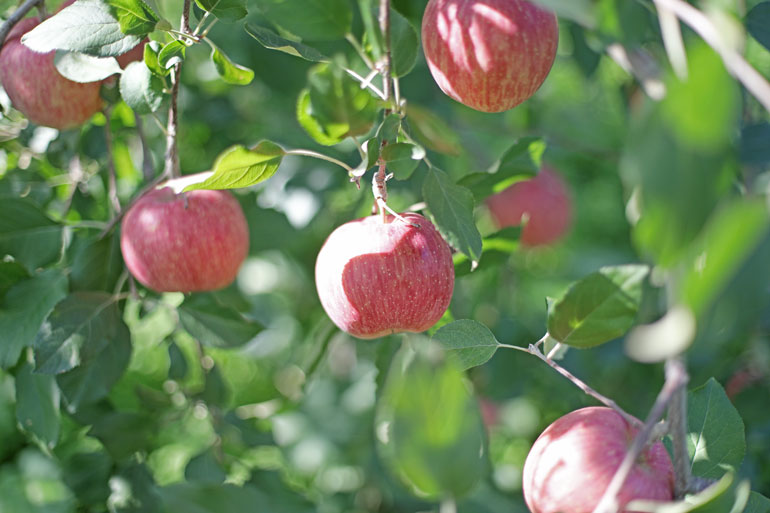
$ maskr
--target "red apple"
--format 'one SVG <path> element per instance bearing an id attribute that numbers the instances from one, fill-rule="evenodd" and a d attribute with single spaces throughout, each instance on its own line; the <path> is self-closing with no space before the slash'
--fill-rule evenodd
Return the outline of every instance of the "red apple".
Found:
<path id="1" fill-rule="evenodd" d="M 91 116 L 102 108 L 102 100 L 100 96 L 100 82 L 79 83 L 68 80 L 58 73 L 54 64 L 55 52 L 37 53 L 23 45 L 20 40 L 23 35 L 39 24 L 38 18 L 29 18 L 21 21 L 12 29 L 0 51 L 0 80 L 14 107 L 24 114 L 31 122 L 61 130 L 76 127 L 87 121 Z"/>
<path id="2" fill-rule="evenodd" d="M 240 205 L 228 191 L 197 190 L 177 195 L 169 186 L 149 192 L 136 202 L 123 218 L 121 227 L 121 248 L 124 260 L 129 270 L 136 279 L 148 288 L 161 292 L 187 292 L 213 290 L 227 286 L 234 280 L 241 264 L 248 253 L 249 241 L 248 226 Z"/>
<path id="3" fill-rule="evenodd" d="M 557 172 L 544 167 L 536 176 L 528 180 L 517 182 L 504 190 L 488 198 L 487 205 L 494 221 L 498 228 L 509 226 L 517 226 L 525 222 L 521 237 L 521 244 L 530 247 L 553 244 L 564 236 L 570 225 L 572 214 L 571 200 L 565 183 Z"/>
<path id="4" fill-rule="evenodd" d="M 117 61 L 121 68 L 126 68 L 130 63 L 135 62 L 142 61 L 144 57 L 144 47 L 149 40 L 150 39 L 146 38 L 131 49 L 124 53 L 116 57 Z"/>
<path id="5" fill-rule="evenodd" d="M 574 411 L 558 419 L 547 428 L 534 443 L 526 459 L 523 472 L 523 492 L 526 503 L 532 513 L 592 513 L 619 466 L 638 431 L 614 410 L 604 407 L 589 407 Z M 673 499 L 674 474 L 671 460 L 663 444 L 657 440 L 645 448 L 630 473 L 618 496 L 620 507 L 635 499 L 669 501 Z"/>
<path id="6" fill-rule="evenodd" d="M 454 284 L 454 270 L 450 248 L 429 220 L 416 213 L 407 213 L 402 215 L 407 222 L 388 215 L 384 222 L 378 215 L 347 222 L 332 232 L 319 252 L 315 272 L 318 295 L 327 314 L 340 329 L 358 338 L 369 339 L 399 332 L 421 332 L 433 326 L 442 316 L 450 303 Z"/>
<path id="7" fill-rule="evenodd" d="M 555 14 L 524 0 L 429 0 L 422 20 L 422 37 L 424 53 L 431 72 L 437 84 L 450 97 L 474 109 L 485 112 L 499 112 L 513 108 L 533 95 L 546 78 L 554 61 L 558 42 L 558 26 Z"/>

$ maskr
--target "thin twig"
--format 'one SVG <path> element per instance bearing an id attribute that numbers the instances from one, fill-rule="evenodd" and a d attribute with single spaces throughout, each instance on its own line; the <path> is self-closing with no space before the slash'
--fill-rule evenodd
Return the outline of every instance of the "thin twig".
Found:
<path id="1" fill-rule="evenodd" d="M 642 428 L 637 434 L 632 444 L 614 475 L 593 513 L 616 513 L 622 505 L 618 504 L 618 495 L 624 483 L 641 453 L 649 442 L 656 425 L 662 416 L 673 396 L 686 385 L 689 378 L 681 360 L 675 359 L 667 361 L 666 368 L 666 377 L 665 382 Z"/>
<path id="2" fill-rule="evenodd" d="M 166 150 L 165 155 L 163 176 L 170 178 L 175 178 L 181 175 L 178 148 L 177 130 L 179 122 L 178 102 L 179 86 L 181 78 L 181 72 L 182 62 L 180 61 L 175 65 L 171 75 L 171 101 L 169 109 L 168 120 L 166 128 Z M 189 20 L 191 4 L 191 0 L 184 0 L 181 24 L 182 33 L 189 34 L 190 32 Z"/>
<path id="3" fill-rule="evenodd" d="M 687 62 L 686 54 L 679 21 L 676 16 L 671 10 L 660 4 L 660 0 L 653 0 L 657 8 L 660 27 L 664 45 L 670 62 L 675 73 L 680 80 L 686 80 L 688 75 Z"/>
<path id="4" fill-rule="evenodd" d="M 0 27 L 0 47 L 1 49 L 8 35 L 14 26 L 33 8 L 39 4 L 44 4 L 44 0 L 26 0 L 17 10 L 12 13 L 9 17 Z"/>
<path id="5" fill-rule="evenodd" d="M 382 88 L 385 101 L 389 101 L 391 96 L 390 80 L 391 60 L 390 35 L 390 0 L 380 0 L 379 11 L 379 24 L 385 48 L 383 59 L 378 70 L 382 77 L 383 88 Z M 387 200 L 387 187 L 386 183 L 388 179 L 385 161 L 380 154 L 379 161 L 379 166 L 377 171 L 373 177 L 372 185 L 372 189 L 375 200 L 374 209 L 378 209 L 383 222 L 385 221 L 388 209 L 386 204 Z M 386 139 L 382 139 L 381 148 L 384 148 L 388 144 Z M 386 117 L 390 114 L 391 109 L 387 108 L 384 113 Z"/>
<path id="6" fill-rule="evenodd" d="M 383 92 L 379 89 L 373 84 L 371 84 L 371 81 L 365 77 L 363 77 L 351 69 L 345 68 L 345 72 L 361 83 L 363 89 L 367 88 L 376 94 L 379 99 L 385 100 L 386 98 Z"/>
<path id="7" fill-rule="evenodd" d="M 639 427 L 641 426 L 641 422 L 633 416 L 626 412 L 613 400 L 599 393 L 553 360 L 546 357 L 535 344 L 530 344 L 529 349 L 520 348 L 513 346 L 503 345 L 503 347 L 514 347 L 525 351 L 537 357 L 547 364 L 563 376 L 568 379 L 585 393 L 590 396 L 619 413 L 629 424 Z"/>
<path id="8" fill-rule="evenodd" d="M 383 78 L 383 86 L 382 88 L 386 101 L 390 100 L 391 95 L 390 80 L 391 66 L 392 68 L 391 57 L 390 30 L 390 0 L 380 0 L 379 9 L 379 22 L 385 48 L 384 57 L 380 71 Z"/>
<path id="9" fill-rule="evenodd" d="M 113 144 L 110 119 L 111 109 L 107 108 L 104 113 L 107 120 L 104 126 L 105 141 L 107 156 L 108 180 L 108 195 L 110 210 L 110 215 L 113 216 L 120 212 L 121 208 L 117 190 L 117 178 L 113 155 Z"/>
<path id="10" fill-rule="evenodd" d="M 742 55 L 732 48 L 724 41 L 720 32 L 706 15 L 688 3 L 682 0 L 656 0 L 656 4 L 669 9 L 680 19 L 694 30 L 710 46 L 720 55 L 726 67 L 763 106 L 766 110 L 770 111 L 770 83 L 745 60 Z"/>
<path id="11" fill-rule="evenodd" d="M 140 115 L 135 113 L 135 119 L 136 129 L 142 148 L 142 172 L 144 181 L 148 181 L 152 179 L 154 175 L 154 169 L 152 157 L 152 152 L 151 152 L 144 133 L 144 128 L 142 119 Z"/>
<path id="12" fill-rule="evenodd" d="M 345 169 L 349 174 L 353 173 L 354 169 L 347 164 L 339 160 L 320 153 L 308 150 L 295 149 L 293 150 L 285 150 L 284 155 L 290 155 L 305 156 L 327 161 L 335 164 Z"/>
<path id="13" fill-rule="evenodd" d="M 687 423 L 686 425 L 687 413 L 686 382 L 675 391 L 671 400 L 668 411 L 668 420 L 670 428 L 670 432 L 673 442 L 675 477 L 674 490 L 675 498 L 680 499 L 690 490 L 692 478 L 690 463 L 687 446 Z M 680 361 L 678 365 L 683 365 Z"/>

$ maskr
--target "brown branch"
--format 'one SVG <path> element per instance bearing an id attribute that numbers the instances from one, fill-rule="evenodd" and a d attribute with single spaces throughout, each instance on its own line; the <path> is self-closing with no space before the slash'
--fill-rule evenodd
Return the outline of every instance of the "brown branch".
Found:
<path id="1" fill-rule="evenodd" d="M 13 12 L 9 18 L 0 26 L 0 47 L 1 49 L 8 35 L 14 26 L 35 6 L 42 5 L 44 10 L 44 0 L 26 0 L 17 10 Z"/>
<path id="2" fill-rule="evenodd" d="M 174 67 L 171 77 L 171 100 L 166 131 L 166 150 L 165 155 L 163 176 L 170 178 L 175 178 L 181 175 L 178 150 L 178 144 L 177 131 L 179 122 L 178 99 L 182 62 L 178 62 Z M 191 0 L 184 1 L 181 23 L 181 31 L 186 34 L 190 33 L 189 21 L 191 4 Z"/>
<path id="3" fill-rule="evenodd" d="M 684 365 L 680 359 L 674 359 L 667 362 L 665 372 L 666 376 L 664 384 L 642 428 L 638 433 L 595 509 L 592 513 L 616 513 L 620 506 L 618 502 L 618 495 L 624 483 L 641 453 L 649 442 L 657 424 L 675 394 L 684 389 L 689 379 Z"/>

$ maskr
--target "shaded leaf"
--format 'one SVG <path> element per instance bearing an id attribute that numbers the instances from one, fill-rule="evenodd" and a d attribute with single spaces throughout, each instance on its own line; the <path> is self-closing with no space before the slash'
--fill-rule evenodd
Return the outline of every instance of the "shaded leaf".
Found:
<path id="1" fill-rule="evenodd" d="M 770 513 L 770 499 L 756 492 L 752 491 L 749 497 L 748 503 L 744 513 Z"/>
<path id="2" fill-rule="evenodd" d="M 169 358 L 169 365 L 168 378 L 172 380 L 180 380 L 184 379 L 188 371 L 188 366 L 186 358 L 184 354 L 175 342 L 171 341 L 169 344 L 168 352 Z"/>
<path id="3" fill-rule="evenodd" d="M 743 421 L 722 387 L 717 381 L 712 378 L 702 386 L 689 392 L 687 417 L 688 433 L 688 447 L 693 475 L 714 479 L 722 477 L 725 473 L 737 470 L 744 457 L 746 446 Z"/>
<path id="4" fill-rule="evenodd" d="M 518 140 L 505 151 L 499 160 L 495 162 L 489 171 L 469 174 L 462 178 L 458 183 L 471 190 L 476 200 L 480 201 L 493 194 L 501 191 L 518 181 L 529 179 L 538 173 L 542 164 L 542 155 L 545 150 L 545 143 L 541 137 L 526 137 Z"/>
<path id="5" fill-rule="evenodd" d="M 167 511 L 173 511 L 193 513 L 242 513 L 246 511 L 276 511 L 269 507 L 269 499 L 257 489 L 249 485 L 237 486 L 230 484 L 186 483 L 180 483 L 158 489 L 162 498 Z"/>
<path id="6" fill-rule="evenodd" d="M 458 135 L 441 117 L 434 113 L 428 108 L 409 102 L 406 109 L 408 122 L 410 127 L 414 134 L 415 138 L 429 149 L 449 155 L 456 156 L 460 155 L 462 150 L 462 146 Z"/>
<path id="7" fill-rule="evenodd" d="M 643 281 L 649 272 L 649 267 L 642 265 L 622 265 L 624 266 L 605 267 L 573 284 L 563 296 L 555 301 L 548 315 L 548 333 L 559 342 L 575 347 L 586 348 L 605 343 L 623 335 L 633 324 L 641 301 Z"/>
<path id="8" fill-rule="evenodd" d="M 111 295 L 97 292 L 74 292 L 57 304 L 52 313 L 40 328 L 34 342 L 36 372 L 48 374 L 60 374 L 95 359 L 107 346 L 120 337 L 126 337 L 125 326 L 122 322 L 120 312 Z"/>
<path id="9" fill-rule="evenodd" d="M 360 87 L 359 83 L 350 77 L 339 67 L 320 63 L 312 68 L 308 76 L 308 87 L 301 92 L 297 104 L 297 118 L 300 124 L 311 137 L 322 145 L 334 145 L 351 136 L 363 135 L 371 129 L 378 111 L 378 103 L 369 91 Z"/>
<path id="10" fill-rule="evenodd" d="M 29 274 L 25 268 L 21 264 L 14 262 L 0 261 L 0 304 L 2 304 L 3 297 L 10 287 L 22 280 L 29 277 Z"/>
<path id="11" fill-rule="evenodd" d="M 6 294 L 0 310 L 0 368 L 8 368 L 16 364 L 23 348 L 32 345 L 35 340 L 35 336 L 43 323 L 58 302 L 67 295 L 67 279 L 59 270 L 48 270 L 29 279 L 21 281 L 10 288 Z"/>
<path id="12" fill-rule="evenodd" d="M 425 149 L 415 144 L 400 142 L 383 146 L 380 153 L 382 158 L 386 163 L 389 171 L 393 172 L 395 177 L 402 180 L 409 178 L 414 171 L 425 156 Z"/>
<path id="13" fill-rule="evenodd" d="M 473 219 L 473 213 L 474 203 L 472 194 L 467 188 L 454 184 L 446 173 L 436 168 L 430 168 L 423 184 L 422 193 L 432 217 L 439 231 L 449 244 L 469 257 L 474 268 L 481 256 L 482 250 L 482 241 Z"/>
<path id="14" fill-rule="evenodd" d="M 279 51 L 314 62 L 328 62 L 330 59 L 312 47 L 287 39 L 281 37 L 272 31 L 266 28 L 246 23 L 245 28 L 246 32 L 250 35 L 266 48 Z"/>
<path id="15" fill-rule="evenodd" d="M 11 255 L 18 262 L 32 269 L 48 264 L 59 258 L 62 246 L 62 226 L 49 218 L 33 203 L 25 199 L 11 198 L 4 198 L 0 203 L 0 255 Z"/>
<path id="16" fill-rule="evenodd" d="M 314 40 L 331 40 L 343 38 L 351 29 L 352 23 L 352 12 L 348 0 L 255 0 L 256 6 L 268 20 L 274 24 L 303 39 Z"/>
<path id="17" fill-rule="evenodd" d="M 761 44 L 770 51 L 770 1 L 764 1 L 756 5 L 746 14 L 745 25 L 749 33 Z"/>
<path id="18" fill-rule="evenodd" d="M 232 22 L 237 21 L 245 17 L 248 13 L 245 0 L 196 0 L 196 3 L 204 10 L 210 12 L 220 20 Z"/>
<path id="19" fill-rule="evenodd" d="M 417 58 L 419 46 L 419 39 L 417 29 L 403 16 L 395 10 L 391 8 L 390 13 L 390 30 L 391 52 L 392 65 L 391 74 L 397 77 L 401 77 L 409 73 L 414 67 Z"/>
<path id="20" fill-rule="evenodd" d="M 218 156 L 212 167 L 213 174 L 204 181 L 186 186 L 183 191 L 201 189 L 229 189 L 247 187 L 261 182 L 270 178 L 277 170 L 285 153 L 281 147 L 269 141 L 262 141 L 250 149 L 237 144 L 227 149 Z"/>
<path id="21" fill-rule="evenodd" d="M 486 363 L 494 354 L 500 345 L 490 330 L 485 325 L 473 320 L 458 320 L 442 327 L 433 334 L 432 338 L 440 343 L 446 352 L 455 355 L 461 363 L 461 368 L 465 370 Z"/>
<path id="22" fill-rule="evenodd" d="M 434 344 L 427 343 L 427 339 L 415 338 L 414 349 L 406 346 L 400 351 L 390 368 L 384 390 L 379 398 L 376 425 L 379 448 L 384 460 L 395 473 L 418 494 L 424 497 L 437 498 L 448 496 L 460 497 L 466 494 L 483 475 L 487 464 L 483 428 L 478 408 L 464 380 L 462 371 L 443 355 L 441 350 Z"/>
<path id="23" fill-rule="evenodd" d="M 33 364 L 25 362 L 18 371 L 16 375 L 16 410 L 17 420 L 24 430 L 31 433 L 49 448 L 53 448 L 59 439 L 60 427 L 60 413 L 59 409 L 60 393 L 54 378 L 51 376 L 33 373 Z"/>
<path id="24" fill-rule="evenodd" d="M 185 468 L 185 479 L 189 482 L 193 483 L 195 482 L 215 484 L 223 484 L 227 476 L 217 460 L 212 449 L 209 449 L 195 456 L 190 460 Z"/>
<path id="25" fill-rule="evenodd" d="M 206 346 L 226 348 L 227 347 L 238 347 L 250 341 L 262 328 L 256 323 L 246 319 L 234 309 L 219 304 L 210 294 L 197 294 L 186 300 L 178 309 L 180 321 L 184 329 L 201 343 Z"/>

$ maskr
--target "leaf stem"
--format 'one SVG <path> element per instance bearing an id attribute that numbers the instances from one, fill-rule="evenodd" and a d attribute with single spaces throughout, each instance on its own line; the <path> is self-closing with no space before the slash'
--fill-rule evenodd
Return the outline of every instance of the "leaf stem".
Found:
<path id="1" fill-rule="evenodd" d="M 6 38 L 14 26 L 35 6 L 42 5 L 44 10 L 44 0 L 26 0 L 17 10 L 12 13 L 9 17 L 0 27 L 0 48 L 2 48 Z"/>
<path id="2" fill-rule="evenodd" d="M 345 34 L 345 39 L 351 44 L 367 67 L 371 70 L 375 69 L 375 66 L 371 59 L 367 56 L 365 51 L 360 43 L 352 33 Z"/>
<path id="3" fill-rule="evenodd" d="M 117 181 L 116 170 L 113 155 L 113 143 L 110 120 L 111 108 L 107 107 L 104 111 L 106 122 L 104 126 L 105 143 L 107 156 L 108 182 L 108 203 L 111 211 L 109 215 L 113 216 L 120 212 L 121 208 L 117 190 Z"/>
<path id="4" fill-rule="evenodd" d="M 383 91 L 382 91 L 373 84 L 372 84 L 370 79 L 363 77 L 354 71 L 348 68 L 344 68 L 345 72 L 361 83 L 362 90 L 368 88 L 377 95 L 377 97 L 384 101 L 386 100 L 386 97 Z"/>
<path id="5" fill-rule="evenodd" d="M 335 158 L 319 153 L 310 150 L 298 149 L 292 150 L 286 150 L 283 152 L 287 155 L 292 155 L 305 156 L 327 161 L 335 164 L 343 168 L 351 175 L 354 171 L 352 167 L 341 161 Z"/>
<path id="6" fill-rule="evenodd" d="M 692 479 L 690 463 L 687 446 L 687 401 L 685 381 L 682 386 L 675 390 L 670 402 L 668 412 L 669 431 L 672 438 L 673 444 L 675 478 L 674 489 L 675 498 L 680 499 L 690 490 Z M 680 359 L 666 365 L 678 365 L 684 367 Z"/>

